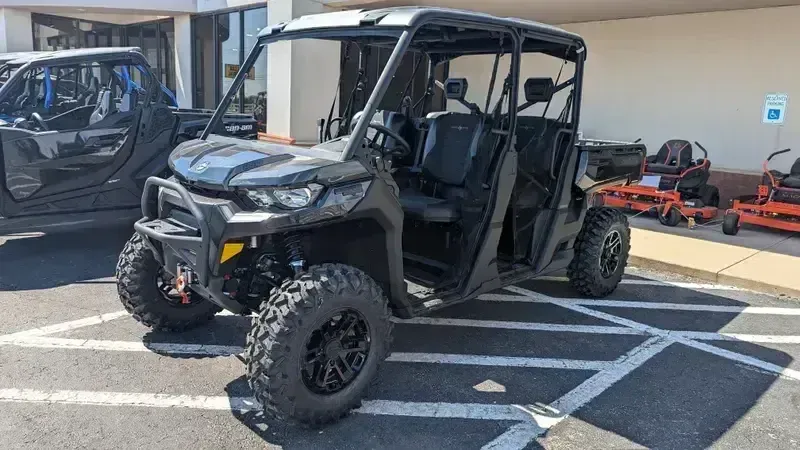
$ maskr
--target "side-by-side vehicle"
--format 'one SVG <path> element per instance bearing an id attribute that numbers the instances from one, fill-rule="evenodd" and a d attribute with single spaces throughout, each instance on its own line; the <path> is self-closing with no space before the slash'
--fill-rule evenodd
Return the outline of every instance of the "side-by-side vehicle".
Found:
<path id="1" fill-rule="evenodd" d="M 0 68 L 0 201 L 0 234 L 34 231 L 52 231 L 105 225 L 121 222 L 133 223 L 140 215 L 139 203 L 146 178 L 151 176 L 168 174 L 167 159 L 170 152 L 178 143 L 198 137 L 210 122 L 213 111 L 177 108 L 174 95 L 160 83 L 138 48 L 94 48 L 4 55 L 6 59 Z M 256 122 L 252 115 L 227 114 L 215 122 L 214 132 L 252 140 L 257 136 Z"/>
<path id="2" fill-rule="evenodd" d="M 565 269 L 573 287 L 584 295 L 600 297 L 611 293 L 621 280 L 628 256 L 631 234 L 624 214 L 608 207 L 589 208 L 589 197 L 602 188 L 638 182 L 647 150 L 638 144 L 580 146 L 577 141 L 586 46 L 579 36 L 540 23 L 447 9 L 414 7 L 338 12 L 304 17 L 264 29 L 201 138 L 180 144 L 169 157 L 173 178 L 148 178 L 142 200 L 143 217 L 120 256 L 117 269 L 118 291 L 123 305 L 140 322 L 150 327 L 179 331 L 206 322 L 223 309 L 238 314 L 256 313 L 245 351 L 247 378 L 258 401 L 275 417 L 317 425 L 333 421 L 357 407 L 390 350 L 392 315 L 404 318 L 418 316 L 536 276 Z M 322 142 L 310 148 L 214 136 L 219 120 L 260 54 L 272 43 L 308 38 L 334 45 L 391 49 L 373 89 L 361 106 L 343 108 L 345 115 L 318 122 Z M 395 106 L 381 108 L 402 60 L 408 54 L 427 61 L 427 84 L 417 99 L 403 92 Z M 474 78 L 436 79 L 437 68 L 454 60 L 484 55 L 488 60 L 486 96 L 469 97 L 468 89 L 486 89 Z M 565 81 L 520 70 L 523 54 L 550 59 L 574 72 Z M 448 102 L 444 111 L 434 111 L 432 97 L 443 94 Z M 340 92 L 343 104 L 354 103 Z"/>

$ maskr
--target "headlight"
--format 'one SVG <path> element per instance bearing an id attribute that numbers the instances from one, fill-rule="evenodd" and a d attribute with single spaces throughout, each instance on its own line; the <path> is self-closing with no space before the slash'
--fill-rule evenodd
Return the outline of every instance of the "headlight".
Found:
<path id="1" fill-rule="evenodd" d="M 306 187 L 286 189 L 246 189 L 246 194 L 256 205 L 263 208 L 271 206 L 281 206 L 286 208 L 295 209 L 305 207 L 312 203 L 323 189 L 323 186 L 313 183 Z"/>

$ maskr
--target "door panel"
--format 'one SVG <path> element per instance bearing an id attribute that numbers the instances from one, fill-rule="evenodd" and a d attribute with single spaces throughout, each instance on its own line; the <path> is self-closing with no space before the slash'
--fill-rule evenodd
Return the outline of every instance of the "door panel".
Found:
<path id="1" fill-rule="evenodd" d="M 127 158 L 130 152 L 135 130 L 130 129 L 138 122 L 139 110 L 129 112 L 118 112 L 85 129 L 74 130 L 38 132 L 26 130 L 19 130 L 22 136 L 3 141 L 3 149 L 6 177 L 6 186 L 14 201 L 18 202 L 40 198 L 73 190 L 99 185 L 106 181 Z"/>

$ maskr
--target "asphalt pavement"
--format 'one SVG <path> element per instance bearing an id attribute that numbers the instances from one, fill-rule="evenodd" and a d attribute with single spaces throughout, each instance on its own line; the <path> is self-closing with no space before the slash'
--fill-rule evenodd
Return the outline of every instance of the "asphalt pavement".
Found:
<path id="1" fill-rule="evenodd" d="M 631 268 L 617 291 L 604 300 L 582 299 L 570 289 L 560 273 L 543 280 L 530 281 L 436 313 L 433 317 L 398 322 L 395 331 L 393 353 L 363 407 L 336 424 L 319 429 L 298 428 L 266 420 L 251 399 L 239 354 L 250 319 L 221 314 L 211 325 L 181 334 L 154 333 L 124 314 L 116 296 L 113 273 L 117 255 L 131 231 L 120 229 L 62 235 L 0 238 L 0 449 L 74 448 L 165 449 L 181 448 L 394 449 L 551 448 L 555 449 L 706 448 L 791 448 L 800 446 L 800 303 L 716 284 Z"/>

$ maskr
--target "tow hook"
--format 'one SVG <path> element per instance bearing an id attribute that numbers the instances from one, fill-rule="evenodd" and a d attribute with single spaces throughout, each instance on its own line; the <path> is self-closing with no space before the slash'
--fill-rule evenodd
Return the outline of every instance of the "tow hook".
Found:
<path id="1" fill-rule="evenodd" d="M 193 281 L 193 272 L 188 267 L 179 264 L 176 271 L 177 277 L 176 275 L 175 288 L 181 298 L 181 304 L 189 304 L 190 302 L 186 289 Z"/>

